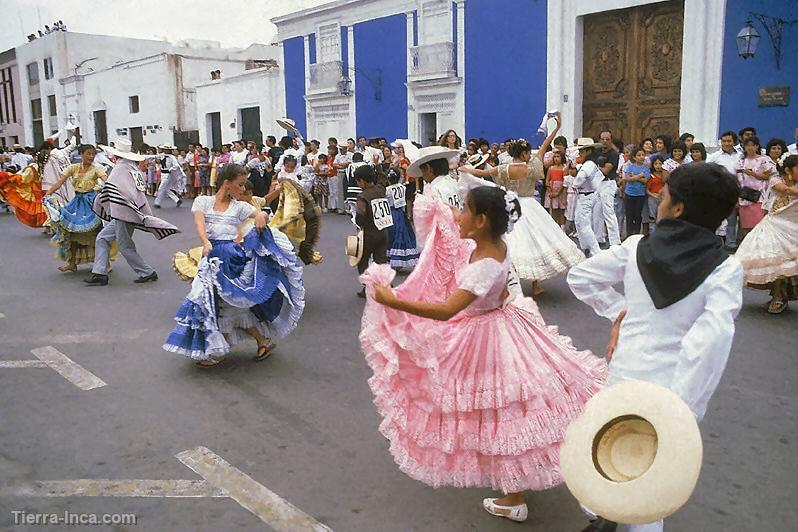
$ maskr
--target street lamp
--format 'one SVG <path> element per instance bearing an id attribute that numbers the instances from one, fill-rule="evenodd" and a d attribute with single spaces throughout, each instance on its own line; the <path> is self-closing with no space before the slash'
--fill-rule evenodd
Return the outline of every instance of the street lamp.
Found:
<path id="1" fill-rule="evenodd" d="M 736 37 L 738 53 L 743 59 L 753 58 L 756 52 L 760 38 L 761 38 L 759 34 L 753 26 L 751 21 L 749 19 L 745 24 Z"/>

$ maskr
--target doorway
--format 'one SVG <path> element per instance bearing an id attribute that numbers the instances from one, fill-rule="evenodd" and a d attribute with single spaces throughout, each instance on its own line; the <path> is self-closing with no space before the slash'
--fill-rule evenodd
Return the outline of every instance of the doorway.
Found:
<path id="1" fill-rule="evenodd" d="M 437 113 L 421 113 L 419 116 L 419 142 L 424 146 L 436 145 L 437 141 Z"/>
<path id="2" fill-rule="evenodd" d="M 106 110 L 99 110 L 93 112 L 95 139 L 95 143 L 107 145 L 108 141 L 106 114 Z"/>
<path id="3" fill-rule="evenodd" d="M 140 151 L 144 143 L 143 138 L 143 127 L 134 127 L 129 129 L 129 136 L 132 148 L 135 151 Z"/>
<path id="4" fill-rule="evenodd" d="M 221 148 L 222 141 L 221 120 L 220 112 L 207 113 L 207 120 L 208 134 L 207 136 L 210 146 L 216 148 Z"/>
<path id="5" fill-rule="evenodd" d="M 263 143 L 263 137 L 260 126 L 260 111 L 259 107 L 251 107 L 249 108 L 243 108 L 239 110 L 241 127 L 241 138 L 246 141 L 253 141 L 259 145 Z"/>
<path id="6" fill-rule="evenodd" d="M 665 2 L 589 15 L 584 18 L 583 91 L 583 135 L 597 137 L 602 130 L 611 129 L 614 137 L 628 143 L 639 143 L 642 138 L 663 134 L 678 136 L 679 127 L 683 29 L 684 25 L 684 0 L 673 0 Z"/>

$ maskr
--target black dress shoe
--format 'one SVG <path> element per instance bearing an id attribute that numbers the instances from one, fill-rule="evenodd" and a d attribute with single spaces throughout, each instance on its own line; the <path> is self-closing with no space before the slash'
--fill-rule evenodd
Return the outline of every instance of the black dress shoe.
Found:
<path id="1" fill-rule="evenodd" d="M 108 284 L 108 275 L 95 274 L 93 273 L 90 277 L 84 280 L 85 283 L 90 286 L 104 286 Z"/>
<path id="2" fill-rule="evenodd" d="M 590 522 L 588 526 L 581 531 L 583 532 L 615 532 L 617 528 L 617 523 L 608 520 L 601 517 L 599 517 L 595 520 Z"/>
<path id="3" fill-rule="evenodd" d="M 179 199 L 176 203 L 176 207 L 179 208 L 183 204 L 183 200 L 181 199 Z"/>
<path id="4" fill-rule="evenodd" d="M 143 284 L 141 283 L 153 282 L 158 280 L 158 276 L 156 272 L 153 271 L 152 273 L 146 276 L 139 277 L 138 279 L 134 280 L 134 283 Z"/>

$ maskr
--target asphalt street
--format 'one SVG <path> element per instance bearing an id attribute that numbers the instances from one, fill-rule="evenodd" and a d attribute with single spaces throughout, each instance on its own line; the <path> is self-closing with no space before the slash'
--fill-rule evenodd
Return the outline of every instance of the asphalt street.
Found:
<path id="1" fill-rule="evenodd" d="M 565 486 L 527 496 L 531 518 L 521 525 L 490 516 L 481 509 L 481 499 L 493 493 L 485 489 L 431 489 L 403 475 L 394 464 L 384 439 L 377 431 L 379 421 L 367 383 L 370 373 L 357 344 L 363 302 L 354 295 L 359 288 L 355 270 L 347 266 L 342 243 L 352 227 L 346 216 L 325 215 L 319 248 L 327 260 L 321 265 L 304 269 L 308 303 L 298 330 L 280 342 L 272 358 L 254 363 L 255 342 L 238 344 L 225 365 L 211 370 L 198 369 L 187 358 L 162 351 L 161 344 L 173 325 L 172 318 L 190 286 L 171 272 L 171 255 L 197 244 L 188 204 L 179 209 L 165 208 L 157 213 L 185 231 L 159 242 L 148 234 L 136 233 L 138 249 L 160 274 L 158 283 L 134 285 L 135 274 L 120 257 L 107 287 L 84 287 L 88 267 L 67 275 L 58 271 L 53 249 L 40 231 L 21 226 L 12 215 L 0 214 L 0 361 L 35 361 L 0 368 L 0 530 L 79 530 L 192 531 L 267 530 L 272 529 L 231 497 L 145 497 L 87 496 L 43 497 L 14 488 L 29 481 L 88 479 L 202 480 L 175 455 L 202 446 L 333 531 L 348 531 L 578 531 L 587 523 Z M 704 445 L 704 465 L 698 487 L 687 506 L 665 522 L 668 531 L 794 531 L 798 517 L 795 500 L 798 489 L 798 370 L 795 335 L 798 313 L 794 309 L 773 317 L 764 312 L 767 294 L 747 289 L 730 360 L 724 377 L 701 426 Z M 547 292 L 536 299 L 546 320 L 574 339 L 575 346 L 603 353 L 611 326 L 572 296 L 562 277 L 543 283 Z M 136 526 L 14 526 L 13 511 L 36 513 L 134 513 Z M 107 385 L 84 391 L 38 359 L 31 351 L 50 345 Z"/>

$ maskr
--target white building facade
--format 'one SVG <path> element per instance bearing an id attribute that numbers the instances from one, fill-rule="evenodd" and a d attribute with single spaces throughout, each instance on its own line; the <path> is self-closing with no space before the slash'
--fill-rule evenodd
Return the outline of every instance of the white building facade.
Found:
<path id="1" fill-rule="evenodd" d="M 11 147 L 15 144 L 25 145 L 25 133 L 23 122 L 22 101 L 20 87 L 20 74 L 14 48 L 0 53 L 0 146 Z"/>

